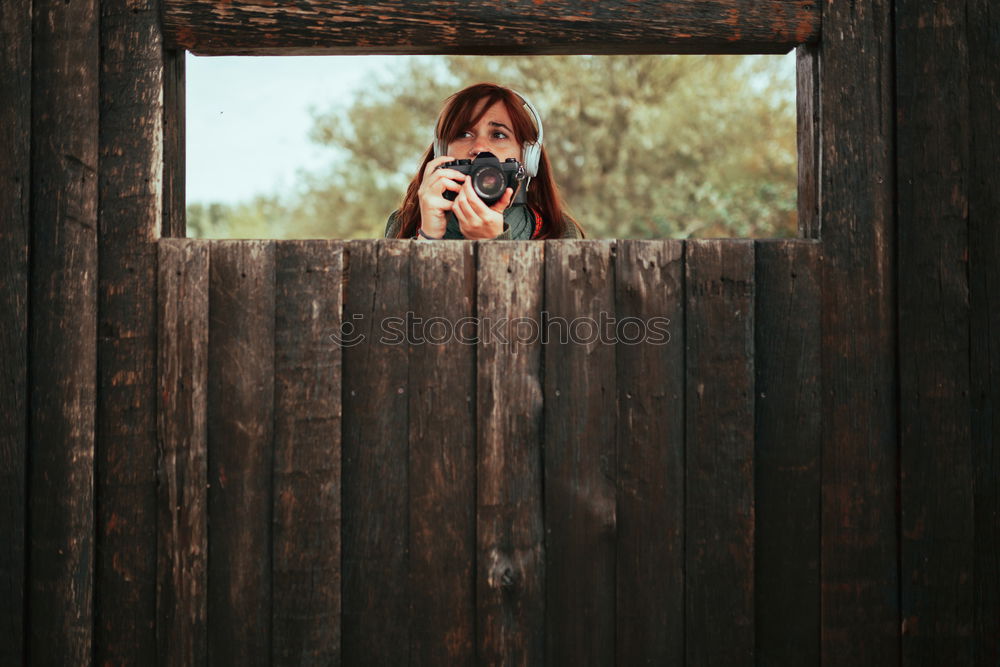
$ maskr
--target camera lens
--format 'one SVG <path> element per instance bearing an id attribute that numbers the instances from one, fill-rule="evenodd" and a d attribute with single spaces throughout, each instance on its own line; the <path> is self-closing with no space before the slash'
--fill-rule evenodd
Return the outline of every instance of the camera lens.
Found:
<path id="1" fill-rule="evenodd" d="M 484 166 L 475 171 L 473 175 L 473 187 L 476 193 L 484 200 L 499 200 L 505 190 L 506 182 L 501 170 L 492 166 Z"/>

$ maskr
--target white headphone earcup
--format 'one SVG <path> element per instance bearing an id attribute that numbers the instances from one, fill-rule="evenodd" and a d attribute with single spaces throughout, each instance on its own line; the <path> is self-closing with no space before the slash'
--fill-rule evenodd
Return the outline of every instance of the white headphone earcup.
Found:
<path id="1" fill-rule="evenodd" d="M 537 143 L 524 143 L 522 151 L 522 161 L 524 165 L 526 173 L 528 177 L 537 177 L 540 160 L 541 152 L 541 146 Z"/>

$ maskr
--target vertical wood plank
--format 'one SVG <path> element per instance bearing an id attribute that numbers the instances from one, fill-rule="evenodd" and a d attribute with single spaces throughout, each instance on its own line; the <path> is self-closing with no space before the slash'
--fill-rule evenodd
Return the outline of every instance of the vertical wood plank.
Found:
<path id="1" fill-rule="evenodd" d="M 820 205 L 822 200 L 820 190 L 819 133 L 819 76 L 820 64 L 817 46 L 812 44 L 797 46 L 796 53 L 797 86 L 796 95 L 797 121 L 797 175 L 798 228 L 801 238 L 819 239 Z"/>
<path id="2" fill-rule="evenodd" d="M 972 413 L 971 435 L 973 460 L 976 464 L 973 477 L 975 534 L 974 605 L 975 666 L 984 667 L 1000 664 L 1000 561 L 996 556 L 1000 551 L 1000 334 L 1000 268 L 996 259 L 1000 256 L 1000 137 L 997 130 L 1000 125 L 1000 10 L 991 0 L 972 0 L 965 4 L 969 62 L 969 134 L 970 144 L 968 189 L 970 317 Z"/>
<path id="3" fill-rule="evenodd" d="M 208 417 L 209 467 L 208 652 L 210 664 L 263 665 L 271 661 L 271 566 L 274 358 L 274 243 L 265 241 L 219 241 L 211 243 L 209 302 Z"/>
<path id="4" fill-rule="evenodd" d="M 544 262 L 544 243 L 517 244 L 479 243 L 476 313 L 481 331 L 477 351 L 478 500 L 477 504 L 478 568 L 477 583 L 477 663 L 486 665 L 538 665 L 544 663 L 544 548 L 542 451 L 543 418 L 541 316 L 543 305 L 544 275 L 538 269 Z"/>
<path id="5" fill-rule="evenodd" d="M 822 663 L 829 666 L 892 665 L 899 661 L 897 472 L 894 188 L 895 184 L 892 2 L 888 0 L 856 0 L 852 2 L 826 1 L 823 6 L 824 38 L 821 44 L 820 125 L 823 269 L 822 288 L 823 458 L 822 469 L 823 493 L 821 573 Z"/>
<path id="6" fill-rule="evenodd" d="M 973 464 L 970 419 L 968 240 L 968 58 L 964 7 L 921 0 L 897 0 L 895 7 L 896 51 L 898 268 L 900 468 L 900 534 L 902 665 L 971 664 L 973 654 L 974 532 Z"/>
<path id="7" fill-rule="evenodd" d="M 476 393 L 475 326 L 465 325 L 460 332 L 455 328 L 474 316 L 476 288 L 475 244 L 469 243 L 413 244 L 410 262 L 410 311 L 414 316 L 410 331 L 409 477 L 410 523 L 409 527 L 411 643 L 410 665 L 471 665 L 475 662 L 476 435 Z"/>
<path id="8" fill-rule="evenodd" d="M 754 249 L 752 241 L 688 240 L 685 245 L 686 295 L 686 504 L 685 509 L 686 549 L 686 656 L 688 665 L 754 665 L 754 404 L 753 395 L 754 373 Z"/>
<path id="9" fill-rule="evenodd" d="M 755 298 L 755 524 L 755 619 L 757 664 L 794 667 L 819 664 L 820 597 L 819 593 L 821 424 L 820 417 L 820 281 L 819 244 L 806 241 L 760 241 L 756 243 Z"/>
<path id="10" fill-rule="evenodd" d="M 617 245 L 616 308 L 618 432 L 617 569 L 617 614 L 616 661 L 618 665 L 684 664 L 684 300 L 683 243 L 678 241 L 624 241 Z"/>
<path id="11" fill-rule="evenodd" d="M 101 106 L 100 121 L 98 329 L 98 394 L 96 428 L 96 482 L 95 643 L 94 660 L 99 664 L 154 664 L 157 653 L 155 630 L 157 507 L 156 470 L 156 243 L 161 225 L 162 121 L 162 55 L 158 0 L 141 0 L 128 3 L 101 3 Z"/>
<path id="12" fill-rule="evenodd" d="M 159 449 L 158 520 L 156 627 L 158 664 L 166 666 L 203 665 L 207 659 L 207 608 L 208 510 L 207 429 L 210 243 L 178 239 L 160 241 L 159 246 L 158 286 L 158 395 L 157 422 Z"/>
<path id="13" fill-rule="evenodd" d="M 29 239 L 30 233 L 29 214 L 31 132 L 31 0 L 10 0 L 0 4 L 0 103 L 0 230 L 0 312 L 4 313 L 4 324 L 0 332 L 0 601 L 0 664 L 20 664 L 25 661 L 24 644 L 27 448 Z"/>
<path id="14" fill-rule="evenodd" d="M 615 347 L 607 323 L 614 318 L 613 242 L 558 241 L 546 243 L 545 272 L 545 312 L 541 330 L 549 335 L 545 350 L 545 388 L 544 495 L 546 538 L 546 660 L 547 664 L 598 665 L 613 664 L 615 653 L 616 426 Z"/>
<path id="15" fill-rule="evenodd" d="M 276 243 L 274 486 L 273 661 L 279 664 L 340 665 L 341 461 L 341 351 L 335 335 L 340 329 L 343 295 L 343 261 L 342 242 L 290 241 Z"/>
<path id="16" fill-rule="evenodd" d="M 163 119 L 162 156 L 163 160 L 162 181 L 162 203 L 163 207 L 161 236 L 167 238 L 182 238 L 186 236 L 186 199 L 185 176 L 186 152 L 185 116 L 186 110 L 185 59 L 187 53 L 183 50 L 167 49 L 163 51 Z"/>
<path id="17" fill-rule="evenodd" d="M 345 331 L 351 332 L 343 346 L 343 530 L 342 643 L 344 664 L 407 665 L 410 642 L 408 555 L 409 496 L 408 485 L 408 357 L 405 326 L 387 317 L 401 317 L 409 310 L 409 240 L 375 242 L 347 242 L 349 275 L 344 312 Z"/>
<path id="18" fill-rule="evenodd" d="M 28 661 L 34 664 L 88 664 L 92 658 L 94 531 L 94 418 L 96 397 L 98 92 L 99 69 L 98 2 L 91 0 L 69 3 L 53 0 L 33 1 L 32 47 L 31 270 L 29 331 L 30 407 L 28 594 L 26 621 L 28 636 Z"/>

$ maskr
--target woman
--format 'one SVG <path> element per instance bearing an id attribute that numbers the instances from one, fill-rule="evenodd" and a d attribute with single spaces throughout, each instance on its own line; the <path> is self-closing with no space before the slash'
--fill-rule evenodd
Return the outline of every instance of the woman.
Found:
<path id="1" fill-rule="evenodd" d="M 458 92 L 447 101 L 437 121 L 435 142 L 424 155 L 420 168 L 408 188 L 400 208 L 389 217 L 385 233 L 386 238 L 415 238 L 420 240 L 461 239 L 529 239 L 582 238 L 584 233 L 575 220 L 564 212 L 542 141 L 541 121 L 529 102 L 511 90 L 494 84 L 480 83 Z M 503 162 L 509 157 L 525 163 L 528 176 L 515 193 L 508 187 L 501 199 L 490 207 L 479 197 L 464 174 L 451 168 L 439 168 L 445 163 L 460 159 L 472 159 L 487 151 Z M 455 193 L 449 198 L 444 197 L 446 192 Z"/>

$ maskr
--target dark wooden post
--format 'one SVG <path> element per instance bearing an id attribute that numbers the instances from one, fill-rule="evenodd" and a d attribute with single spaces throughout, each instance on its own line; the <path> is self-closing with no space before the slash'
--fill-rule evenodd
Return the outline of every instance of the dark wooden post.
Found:
<path id="1" fill-rule="evenodd" d="M 973 664 L 974 570 L 974 497 L 971 425 L 968 246 L 969 120 L 969 81 L 965 7 L 924 0 L 896 0 L 896 57 L 899 308 L 901 574 L 902 664 Z"/>
<path id="2" fill-rule="evenodd" d="M 501 339 L 486 332 L 504 319 L 539 322 L 543 305 L 543 274 L 536 269 L 544 263 L 544 244 L 519 244 L 513 248 L 503 242 L 479 244 L 476 307 L 481 332 L 477 350 L 477 541 L 477 659 L 480 664 L 536 665 L 544 663 L 544 599 L 545 595 L 542 451 L 543 405 L 542 384 L 541 339 Z M 509 335 L 514 327 L 501 329 Z"/>
<path id="3" fill-rule="evenodd" d="M 476 507 L 476 341 L 453 335 L 453 327 L 474 315 L 476 288 L 474 243 L 418 244 L 413 245 L 409 271 L 410 309 L 414 316 L 413 338 L 409 348 L 410 365 L 408 486 L 409 514 L 410 665 L 471 665 L 476 655 L 475 607 Z"/>
<path id="4" fill-rule="evenodd" d="M 819 574 L 820 539 L 821 379 L 819 372 L 820 346 L 820 244 L 795 240 L 756 241 L 755 353 L 754 357 L 755 385 L 755 593 L 756 664 L 795 667 L 802 665 L 819 665 L 820 601 Z"/>
<path id="5" fill-rule="evenodd" d="M 31 100 L 31 0 L 10 0 L 0 4 L 0 157 L 0 311 L 3 315 L 3 324 L 0 328 L 0 664 L 20 664 L 24 661 L 25 545 L 26 524 L 28 340 L 30 150 Z"/>
<path id="6" fill-rule="evenodd" d="M 404 330 L 391 323 L 388 331 L 381 328 L 387 316 L 397 317 L 409 311 L 408 279 L 411 241 L 400 240 L 375 243 L 355 241 L 346 244 L 349 275 L 343 314 L 344 325 L 350 325 L 351 343 L 343 348 L 343 373 L 344 377 L 342 443 L 343 508 L 342 541 L 342 664 L 407 664 L 410 649 L 409 560 L 407 555 L 409 518 L 408 455 L 409 362 L 407 347 L 396 334 Z"/>
<path id="7" fill-rule="evenodd" d="M 95 563 L 95 660 L 100 664 L 154 664 L 157 655 L 155 632 L 156 584 L 157 449 L 156 430 L 156 242 L 160 231 L 162 172 L 162 102 L 163 60 L 160 35 L 158 0 L 131 2 L 101 2 L 100 172 L 99 176 L 98 385 L 96 436 L 97 557 Z"/>
<path id="8" fill-rule="evenodd" d="M 162 241 L 159 245 L 158 280 L 158 438 L 159 446 L 158 483 L 156 633 L 158 652 L 157 664 L 172 667 L 207 664 L 207 580 L 208 534 L 207 497 L 208 493 L 207 444 L 209 243 L 180 239 Z"/>
<path id="9" fill-rule="evenodd" d="M 275 664 L 341 665 L 341 441 L 341 349 L 334 336 L 339 333 L 343 303 L 343 243 L 339 241 L 284 241 L 276 244 L 275 380 L 273 548 L 272 657 Z"/>
<path id="10" fill-rule="evenodd" d="M 210 259 L 208 377 L 208 590 L 208 664 L 249 666 L 269 664 L 271 657 L 272 560 L 271 556 L 274 405 L 275 246 L 273 241 L 212 241 Z"/>
<path id="11" fill-rule="evenodd" d="M 617 431 L 618 461 L 616 575 L 616 660 L 618 665 L 662 664 L 684 665 L 684 541 L 685 537 L 684 436 L 685 337 L 684 292 L 684 244 L 680 241 L 634 241 L 618 241 L 616 261 L 616 359 L 618 416 Z"/>
<path id="12" fill-rule="evenodd" d="M 185 156 L 185 114 L 186 104 L 185 73 L 186 51 L 171 49 L 164 51 L 163 94 L 163 174 L 162 178 L 163 206 L 161 236 L 166 238 L 173 237 L 184 238 L 186 233 Z"/>
<path id="13" fill-rule="evenodd" d="M 975 463 L 974 476 L 975 584 L 974 600 L 975 666 L 983 667 L 1000 663 L 1000 563 L 995 555 L 1000 552 L 1000 334 L 1000 223 L 1000 60 L 1000 8 L 990 0 L 971 0 L 967 5 L 966 23 L 969 63 L 970 154 L 968 175 L 969 271 L 971 316 L 970 355 L 972 406 L 972 458 Z"/>
<path id="14" fill-rule="evenodd" d="M 754 250 L 753 241 L 688 240 L 685 245 L 686 312 L 685 317 L 686 366 L 685 593 L 686 658 L 689 665 L 754 666 L 754 423 Z"/>
<path id="15" fill-rule="evenodd" d="M 544 353 L 544 504 L 546 531 L 545 578 L 546 663 L 554 665 L 610 664 L 614 662 L 616 619 L 615 561 L 617 480 L 616 443 L 617 399 L 614 346 L 608 343 L 608 322 L 615 317 L 613 242 L 563 241 L 545 243 L 545 318 L 541 324 L 549 337 Z"/>
<path id="16" fill-rule="evenodd" d="M 32 107 L 32 198 L 30 345 L 30 453 L 29 506 L 28 659 L 34 664 L 87 664 L 92 658 L 92 596 L 94 549 L 93 480 L 97 319 L 98 97 L 98 2 L 91 0 L 69 3 L 51 0 L 33 2 Z"/>
<path id="17" fill-rule="evenodd" d="M 825 1 L 823 22 L 835 28 L 826 30 L 821 44 L 820 119 L 823 272 L 822 281 L 823 464 L 822 565 L 822 660 L 824 665 L 885 665 L 898 663 L 897 476 L 896 362 L 894 239 L 894 113 L 891 3 L 887 0 Z"/>

